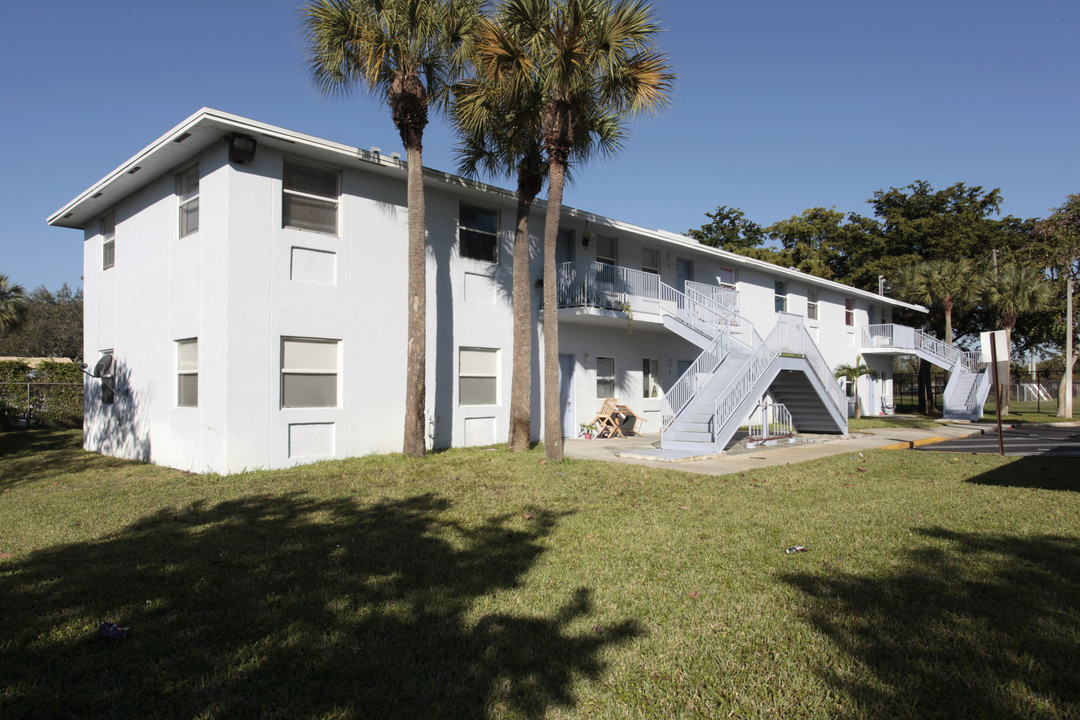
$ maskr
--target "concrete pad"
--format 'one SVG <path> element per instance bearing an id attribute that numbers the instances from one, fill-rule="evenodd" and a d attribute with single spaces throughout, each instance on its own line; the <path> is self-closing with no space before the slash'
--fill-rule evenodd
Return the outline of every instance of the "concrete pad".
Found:
<path id="1" fill-rule="evenodd" d="M 675 451 L 664 451 L 659 448 L 659 434 L 623 438 L 587 440 L 567 438 L 564 442 L 564 456 L 571 458 L 618 462 L 711 475 L 723 475 L 773 466 L 791 464 L 829 456 L 875 449 L 910 449 L 917 446 L 953 440 L 983 433 L 985 428 L 978 424 L 967 424 L 963 427 L 947 425 L 930 428 L 880 428 L 866 429 L 844 436 L 810 436 L 810 440 L 775 447 L 735 448 L 717 455 L 696 455 Z"/>

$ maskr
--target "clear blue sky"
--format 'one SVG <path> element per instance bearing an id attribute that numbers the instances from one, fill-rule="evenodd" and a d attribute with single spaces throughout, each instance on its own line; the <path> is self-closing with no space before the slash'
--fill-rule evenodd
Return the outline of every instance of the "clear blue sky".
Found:
<path id="1" fill-rule="evenodd" d="M 1073 0 L 995 2 L 982 0 L 708 2 L 668 0 L 655 4 L 666 31 L 661 40 L 679 72 L 674 101 L 664 116 L 636 123 L 621 156 L 580 169 L 565 203 L 643 226 L 680 231 L 703 224 L 705 213 L 722 204 L 741 207 L 751 219 L 765 225 L 818 205 L 867 214 L 873 191 L 924 179 L 939 189 L 958 181 L 1003 191 L 1003 213 L 1038 218 L 1080 188 L 1080 3 Z M 386 109 L 373 98 L 326 99 L 311 91 L 304 68 L 294 0 L 165 3 L 61 0 L 47 3 L 4 3 L 0 126 L 4 143 L 3 214 L 8 221 L 0 240 L 0 271 L 28 288 L 81 282 L 81 232 L 47 227 L 46 217 L 199 107 L 208 106 L 351 145 L 402 150 Z M 425 165 L 452 171 L 452 138 L 437 118 L 425 134 Z"/>

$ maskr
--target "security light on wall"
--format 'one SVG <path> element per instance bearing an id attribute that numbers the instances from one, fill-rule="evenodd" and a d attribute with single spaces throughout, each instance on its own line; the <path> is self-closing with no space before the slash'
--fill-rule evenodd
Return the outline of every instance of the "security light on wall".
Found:
<path id="1" fill-rule="evenodd" d="M 238 164 L 250 162 L 254 159 L 257 142 L 254 138 L 246 135 L 238 134 L 233 134 L 229 136 L 229 161 Z"/>

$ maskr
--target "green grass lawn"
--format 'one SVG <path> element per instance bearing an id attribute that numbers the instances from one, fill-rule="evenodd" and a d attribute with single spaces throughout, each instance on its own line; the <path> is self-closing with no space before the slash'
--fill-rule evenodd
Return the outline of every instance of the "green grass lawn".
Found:
<path id="1" fill-rule="evenodd" d="M 1076 460 L 877 451 L 721 477 L 581 461 L 544 463 L 541 450 L 512 456 L 503 449 L 452 450 L 417 461 L 381 456 L 227 476 L 200 476 L 85 454 L 75 432 L 0 433 L 0 718 L 541 718 L 1080 718 L 1080 474 Z M 99 639 L 96 628 L 107 620 L 131 628 L 126 640 Z"/>

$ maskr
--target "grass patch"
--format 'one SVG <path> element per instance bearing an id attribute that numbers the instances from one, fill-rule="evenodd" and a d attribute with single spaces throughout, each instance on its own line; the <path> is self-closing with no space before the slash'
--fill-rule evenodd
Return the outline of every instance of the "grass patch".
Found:
<path id="1" fill-rule="evenodd" d="M 856 431 L 861 429 L 880 428 L 932 428 L 940 425 L 931 417 L 914 415 L 906 416 L 865 416 L 861 418 L 848 418 L 849 431 Z"/>
<path id="2" fill-rule="evenodd" d="M 1080 486 L 1075 460 L 892 452 L 846 455 L 719 478 L 634 466 L 576 461 L 544 463 L 541 451 L 453 450 L 416 461 L 380 456 L 227 476 L 199 476 L 82 453 L 77 432 L 0 434 L 0 709 L 4 717 L 605 718 L 854 718 L 909 717 L 1056 718 L 1080 716 Z M 104 620 L 131 627 L 130 637 L 116 642 L 95 637 Z"/>

